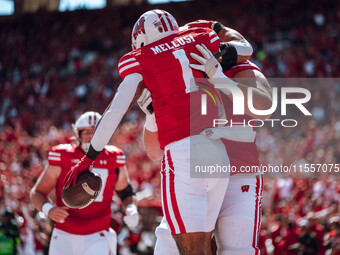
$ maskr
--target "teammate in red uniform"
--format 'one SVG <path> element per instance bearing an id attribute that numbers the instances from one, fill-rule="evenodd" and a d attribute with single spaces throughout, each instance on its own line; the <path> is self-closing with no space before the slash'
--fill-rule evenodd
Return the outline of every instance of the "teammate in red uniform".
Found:
<path id="1" fill-rule="evenodd" d="M 80 144 L 62 144 L 52 147 L 48 155 L 48 160 L 49 164 L 40 177 L 31 192 L 31 200 L 36 209 L 42 212 L 55 222 L 55 227 L 52 235 L 49 254 L 54 255 L 65 255 L 70 254 L 74 255 L 107 254 L 116 254 L 116 245 L 117 241 L 116 234 L 110 227 L 112 197 L 115 191 L 120 197 L 126 209 L 125 223 L 130 227 L 137 226 L 139 218 L 137 208 L 133 200 L 133 192 L 129 180 L 127 170 L 125 164 L 125 156 L 122 150 L 114 146 L 106 146 L 96 162 L 93 165 L 92 171 L 98 174 L 102 179 L 102 190 L 99 196 L 92 204 L 85 208 L 81 209 L 74 209 L 68 208 L 62 203 L 61 195 L 64 179 L 70 168 L 76 164 L 84 155 L 87 151 L 95 127 L 100 118 L 100 114 L 95 112 L 86 112 L 79 117 L 74 126 L 74 130 Z M 54 206 L 49 202 L 48 196 L 55 187 L 56 193 L 56 201 Z"/>
<path id="2" fill-rule="evenodd" d="M 261 221 L 261 207 L 263 184 L 263 179 L 259 173 L 253 172 L 241 172 L 248 166 L 259 166 L 258 153 L 254 139 L 244 142 L 221 138 L 226 147 L 230 161 L 230 165 L 236 167 L 234 172 L 232 172 L 226 193 L 216 225 L 215 234 L 218 250 L 218 254 L 232 255 L 233 254 L 259 254 L 258 241 L 258 237 Z M 162 222 L 156 230 L 157 241 L 155 248 L 155 255 L 164 254 L 175 255 L 179 254 L 175 243 L 171 237 L 169 228 L 164 218 Z M 246 62 L 224 72 L 229 78 L 246 77 L 255 78 L 258 84 L 266 84 L 266 81 L 256 66 L 250 62 Z M 152 159 L 157 160 L 161 158 L 163 154 L 157 139 L 157 132 L 152 132 L 146 125 L 144 135 L 144 139 L 148 154 Z M 224 98 L 224 103 L 226 114 L 226 119 L 233 119 L 241 124 L 242 119 L 250 119 L 250 116 L 236 116 L 236 120 L 232 113 L 232 100 Z M 153 118 L 146 107 L 152 102 L 149 92 L 143 91 L 143 98 L 138 100 L 141 108 L 147 115 L 148 120 Z M 149 127 L 153 125 L 149 120 Z M 251 133 L 256 131 L 248 130 Z"/>
<path id="3" fill-rule="evenodd" d="M 231 177 L 218 219 L 215 231 L 218 250 L 218 254 L 233 255 L 253 254 L 259 255 L 260 251 L 258 247 L 258 243 L 261 220 L 261 206 L 263 186 L 263 178 L 257 167 L 259 164 L 258 154 L 255 139 L 256 132 L 252 128 L 244 129 L 242 124 L 241 125 L 242 138 L 247 137 L 247 139 L 238 141 L 221 135 L 221 139 L 225 145 L 230 159 L 230 165 L 235 167 L 235 172 L 231 173 Z M 191 67 L 205 72 L 209 78 L 218 77 L 220 80 L 209 79 L 213 86 L 227 84 L 236 86 L 242 91 L 244 96 L 247 101 L 248 88 L 251 87 L 253 92 L 252 96 L 254 108 L 258 110 L 266 110 L 270 108 L 272 104 L 272 92 L 267 80 L 257 66 L 248 61 L 240 64 L 223 72 L 221 67 L 208 49 L 204 49 L 200 52 L 204 59 L 194 54 L 190 54 L 202 65 L 191 65 Z M 229 122 L 226 126 L 230 126 L 230 120 L 239 123 L 246 123 L 251 119 L 259 119 L 264 120 L 270 117 L 270 115 L 259 115 L 255 114 L 248 108 L 248 104 L 245 105 L 245 115 L 233 115 L 233 97 L 229 90 L 219 86 L 225 111 L 226 118 Z M 251 171 L 244 171 L 248 166 Z"/>
<path id="4" fill-rule="evenodd" d="M 220 41 L 215 31 L 208 28 L 193 28 L 179 31 L 176 20 L 168 13 L 160 10 L 155 10 L 144 13 L 135 24 L 132 34 L 132 45 L 134 50 L 121 58 L 118 68 L 123 81 L 120 85 L 115 97 L 104 114 L 93 136 L 88 153 L 71 171 L 66 182 L 66 187 L 77 180 L 78 173 L 87 170 L 100 153 L 114 132 L 131 103 L 139 83 L 143 81 L 144 86 L 151 91 L 161 147 L 166 151 L 162 166 L 162 196 L 163 210 L 173 235 L 182 254 L 188 252 L 206 254 L 210 254 L 210 240 L 228 183 L 228 175 L 221 179 L 201 178 L 194 179 L 190 178 L 190 164 L 195 165 L 229 164 L 229 160 L 222 142 L 211 140 L 199 134 L 208 126 L 209 118 L 217 117 L 218 112 L 213 106 L 208 108 L 213 110 L 206 116 L 201 116 L 199 109 L 193 112 L 189 111 L 191 100 L 200 100 L 202 92 L 190 83 L 195 78 L 204 78 L 203 72 L 190 69 L 189 64 L 198 63 L 187 55 L 191 52 L 199 53 L 195 47 L 196 43 L 203 43 L 213 52 L 219 52 Z M 194 124 L 191 119 L 195 120 Z"/>
<path id="5" fill-rule="evenodd" d="M 230 161 L 231 166 L 235 167 L 235 171 L 232 174 L 218 219 L 216 226 L 215 233 L 218 249 L 218 254 L 259 254 L 258 243 L 258 236 L 261 219 L 261 207 L 263 180 L 261 176 L 257 171 L 242 173 L 245 167 L 259 166 L 258 154 L 255 142 L 255 132 L 250 128 L 246 129 L 242 128 L 241 131 L 243 137 L 248 137 L 248 141 L 238 141 L 234 138 L 238 136 L 233 130 L 233 136 L 227 135 L 228 140 L 222 137 L 218 129 L 212 129 L 206 133 L 214 139 L 221 138 L 226 147 Z M 239 78 L 247 78 L 236 84 L 241 90 L 246 91 L 248 86 L 256 88 L 253 96 L 255 108 L 260 110 L 269 109 L 271 102 L 271 90 L 267 81 L 257 66 L 248 61 L 244 62 L 224 71 L 224 74 L 216 67 L 217 61 L 212 56 L 211 52 L 201 47 L 201 51 L 203 58 L 197 55 L 192 56 L 203 64 L 200 66 L 192 66 L 199 70 L 204 71 L 208 74 L 220 72 L 219 77 L 224 79 L 226 83 L 231 83 L 225 75 L 236 80 Z M 148 124 L 145 128 L 144 139 L 148 154 L 154 160 L 162 158 L 163 153 L 157 140 L 157 132 L 149 128 L 153 126 L 152 119 L 152 114 L 147 110 L 147 106 L 152 102 L 149 91 L 145 90 L 142 97 L 138 101 L 141 108 L 146 114 L 149 120 Z M 157 241 L 155 249 L 155 254 L 169 254 L 173 255 L 178 254 L 175 244 L 170 235 L 168 227 L 164 218 L 162 222 L 156 230 Z M 252 118 L 265 119 L 270 116 L 259 116 L 255 115 L 246 108 L 246 115 L 239 116 L 233 114 L 232 96 L 225 90 L 223 91 L 229 95 L 222 93 L 223 102 L 225 111 L 225 119 L 240 123 L 247 121 Z M 202 24 L 205 25 L 210 22 L 206 21 Z"/>

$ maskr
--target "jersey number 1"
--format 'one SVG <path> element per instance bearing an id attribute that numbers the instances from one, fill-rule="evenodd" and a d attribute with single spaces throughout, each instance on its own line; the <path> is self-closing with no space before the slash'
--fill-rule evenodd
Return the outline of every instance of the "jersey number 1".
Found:
<path id="1" fill-rule="evenodd" d="M 186 89 L 185 90 L 186 93 L 189 93 L 195 90 L 196 90 L 197 86 L 195 85 L 194 78 L 192 71 L 192 70 L 189 66 L 190 63 L 188 58 L 184 50 L 185 49 L 181 49 L 173 52 L 172 52 L 176 59 L 180 62 L 182 70 L 182 75 L 185 85 Z M 192 82 L 192 86 L 191 84 Z"/>

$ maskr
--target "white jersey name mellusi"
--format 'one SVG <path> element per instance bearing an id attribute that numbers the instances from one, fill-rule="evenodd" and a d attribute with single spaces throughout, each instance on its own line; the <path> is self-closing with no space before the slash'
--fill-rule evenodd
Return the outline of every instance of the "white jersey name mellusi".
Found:
<path id="1" fill-rule="evenodd" d="M 151 47 L 151 49 L 154 53 L 155 55 L 159 53 L 165 52 L 165 51 L 185 45 L 196 41 L 192 35 L 188 35 L 183 37 L 177 38 L 169 43 L 160 44 L 154 47 Z"/>

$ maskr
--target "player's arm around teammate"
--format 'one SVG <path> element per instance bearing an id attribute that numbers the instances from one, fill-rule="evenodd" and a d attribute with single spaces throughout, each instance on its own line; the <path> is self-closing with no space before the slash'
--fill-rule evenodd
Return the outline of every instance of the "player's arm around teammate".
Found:
<path id="1" fill-rule="evenodd" d="M 248 98 L 247 93 L 248 87 L 254 88 L 253 93 L 253 100 L 254 108 L 260 110 L 265 110 L 269 109 L 272 103 L 272 92 L 269 83 L 263 74 L 259 71 L 253 69 L 251 70 L 244 70 L 235 74 L 234 79 L 237 80 L 241 79 L 243 83 L 237 83 L 223 74 L 222 69 L 217 60 L 213 57 L 210 61 L 213 62 L 203 69 L 203 66 L 198 67 L 194 66 L 200 70 L 208 72 L 210 76 L 215 78 L 214 75 L 219 74 L 218 80 L 225 79 L 224 81 L 240 88 L 245 96 L 245 114 L 255 118 L 264 120 L 270 117 L 270 115 L 257 115 L 250 111 L 247 104 Z M 158 131 L 154 113 L 150 113 L 148 109 L 149 104 L 152 102 L 150 90 L 144 89 L 142 95 L 137 101 L 140 107 L 146 115 L 146 121 L 144 129 L 144 134 L 143 138 L 147 154 L 152 160 L 160 160 L 162 157 L 164 152 L 160 149 L 160 145 L 158 139 Z M 228 96 L 232 101 L 233 99 L 232 95 L 228 89 L 222 89 Z M 194 56 L 203 63 L 207 63 L 208 61 L 200 57 Z M 203 51 L 205 49 L 201 47 L 198 48 Z M 206 53 L 207 59 L 210 59 L 210 57 Z M 205 70 L 212 67 L 211 71 Z M 218 68 L 214 67 L 218 64 Z"/>
<path id="2" fill-rule="evenodd" d="M 141 110 L 145 113 L 146 117 L 145 125 L 144 128 L 143 139 L 147 154 L 151 160 L 159 160 L 163 157 L 164 153 L 164 151 L 160 149 L 160 144 L 158 140 L 158 129 L 154 112 L 149 112 L 148 107 L 152 102 L 151 93 L 148 89 L 144 88 L 142 93 L 141 95 L 137 100 L 137 102 Z"/>
<path id="3" fill-rule="evenodd" d="M 247 102 L 248 102 L 248 88 L 253 87 L 253 92 L 252 96 L 254 108 L 258 110 L 268 110 L 272 105 L 272 90 L 266 78 L 261 72 L 254 70 L 249 70 L 240 72 L 235 75 L 233 80 L 227 77 L 223 72 L 222 66 L 220 65 L 218 61 L 209 50 L 203 45 L 196 45 L 196 47 L 202 55 L 200 56 L 194 53 L 190 53 L 190 56 L 202 65 L 190 64 L 190 68 L 204 72 L 210 79 L 209 81 L 232 100 L 234 99 L 231 91 L 234 87 L 238 87 L 241 90 L 244 97 L 244 106 L 245 114 L 251 117 L 264 120 L 268 118 L 271 115 L 258 115 L 249 109 Z M 240 78 L 242 82 L 237 82 Z"/>
<path id="4" fill-rule="evenodd" d="M 224 54 L 227 54 L 228 58 L 225 58 L 227 64 L 229 68 L 237 64 L 247 61 L 251 56 L 253 52 L 253 49 L 251 45 L 245 38 L 242 34 L 235 30 L 229 27 L 225 26 L 221 23 L 217 21 L 205 20 L 198 20 L 193 22 L 188 23 L 186 26 L 191 27 L 206 27 L 211 29 L 215 31 L 219 37 L 221 41 L 221 51 L 225 50 Z"/>
<path id="5" fill-rule="evenodd" d="M 248 61 L 254 51 L 251 45 L 240 32 L 225 26 L 218 21 L 200 20 L 196 20 L 185 25 L 184 27 L 205 27 L 214 30 L 224 44 L 221 44 L 220 50 L 224 51 L 221 60 L 224 69 L 228 69 L 236 64 Z M 160 149 L 160 144 L 158 140 L 158 130 L 154 113 L 149 113 L 148 107 L 152 102 L 150 90 L 144 89 L 137 102 L 142 110 L 146 115 L 146 120 L 143 138 L 147 154 L 151 160 L 160 160 L 163 156 L 164 151 Z M 256 84 L 249 84 L 251 86 L 255 88 Z"/>
<path id="6" fill-rule="evenodd" d="M 88 168 L 98 156 L 103 148 L 107 144 L 123 116 L 125 114 L 134 98 L 138 86 L 143 80 L 141 73 L 136 71 L 137 72 L 126 75 L 119 87 L 115 97 L 105 111 L 101 120 L 94 133 L 89 151 L 81 161 L 70 173 L 68 179 L 73 180 L 74 184 L 76 178 L 80 172 Z M 249 59 L 253 51 L 252 47 L 248 41 L 237 31 L 224 26 L 220 22 L 213 21 L 197 20 L 199 21 L 187 24 L 187 27 L 198 27 L 209 28 L 215 31 L 218 35 L 221 41 L 225 43 L 222 48 L 223 53 L 225 62 L 224 65 L 231 67 L 237 63 L 243 62 Z M 139 70 L 139 65 L 134 67 L 138 62 L 129 62 L 128 68 Z M 123 61 L 122 66 L 126 61 L 130 61 L 134 58 L 130 58 Z M 135 50 L 136 38 L 133 46 Z M 67 186 L 71 185 L 69 181 L 66 185 Z M 127 69 L 124 67 L 120 69 Z"/>

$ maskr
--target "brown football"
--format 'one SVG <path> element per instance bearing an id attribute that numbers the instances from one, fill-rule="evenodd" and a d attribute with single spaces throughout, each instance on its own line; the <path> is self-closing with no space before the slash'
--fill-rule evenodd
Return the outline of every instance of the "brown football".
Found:
<path id="1" fill-rule="evenodd" d="M 77 180 L 76 184 L 72 184 L 71 186 L 66 188 L 64 187 L 62 191 L 62 200 L 65 205 L 71 208 L 75 208 L 80 209 L 84 208 L 89 205 L 97 198 L 100 193 L 102 185 L 102 181 L 100 177 L 96 174 L 90 171 L 85 171 L 80 173 Z"/>

